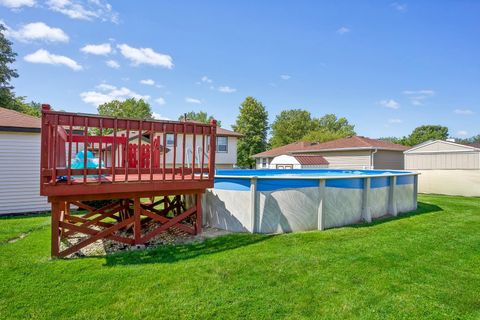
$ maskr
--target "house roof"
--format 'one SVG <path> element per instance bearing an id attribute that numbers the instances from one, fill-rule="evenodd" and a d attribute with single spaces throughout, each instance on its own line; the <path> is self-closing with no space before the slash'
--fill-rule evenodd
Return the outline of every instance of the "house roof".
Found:
<path id="1" fill-rule="evenodd" d="M 242 137 L 243 137 L 243 134 L 230 130 L 222 128 L 217 126 L 217 135 L 223 136 Z M 196 123 L 203 124 L 202 122 L 189 119 L 187 119 L 187 122 L 191 122 Z M 182 119 L 181 121 L 183 121 Z"/>
<path id="2" fill-rule="evenodd" d="M 291 155 L 302 165 L 326 165 L 330 163 L 323 157 L 319 155 L 309 154 L 294 154 L 296 155 Z"/>
<path id="3" fill-rule="evenodd" d="M 226 129 L 225 129 L 221 127 L 217 127 L 217 135 L 222 136 L 242 137 L 243 137 L 243 134 Z"/>
<path id="4" fill-rule="evenodd" d="M 40 132 L 41 124 L 41 119 L 15 111 L 8 109 L 0 107 L 0 131 L 5 131 L 28 132 Z"/>
<path id="5" fill-rule="evenodd" d="M 404 151 L 410 148 L 405 146 L 391 143 L 386 141 L 378 140 L 360 136 L 349 137 L 321 143 L 301 142 L 297 142 L 273 149 L 254 155 L 255 158 L 264 157 L 274 157 L 283 154 L 292 154 L 308 152 L 325 151 L 348 150 L 366 150 L 377 149 L 399 151 Z"/>
<path id="6" fill-rule="evenodd" d="M 347 149 L 351 150 L 360 149 L 377 149 L 399 151 L 404 151 L 410 148 L 409 147 L 381 140 L 373 139 L 361 136 L 354 136 L 326 142 L 312 145 L 301 151 L 305 151 L 309 152 L 314 151 L 322 151 L 342 149 Z"/>
<path id="7" fill-rule="evenodd" d="M 447 144 L 458 149 L 443 150 L 435 151 L 436 152 L 455 152 L 464 150 L 471 151 L 479 151 L 480 149 L 480 143 L 466 144 L 458 143 L 450 141 L 440 140 L 429 140 L 422 143 L 416 145 L 409 149 L 404 152 L 407 153 L 413 153 L 421 151 L 421 149 L 425 147 L 430 145 L 439 143 L 443 144 Z"/>
<path id="8" fill-rule="evenodd" d="M 480 149 L 480 142 L 476 143 L 473 143 L 467 145 L 469 146 Z"/>
<path id="9" fill-rule="evenodd" d="M 302 150 L 313 144 L 311 142 L 307 142 L 301 141 L 300 142 L 296 142 L 279 147 L 269 150 L 253 155 L 254 158 L 267 157 L 273 157 L 285 154 L 289 154 L 293 151 L 300 150 Z"/>

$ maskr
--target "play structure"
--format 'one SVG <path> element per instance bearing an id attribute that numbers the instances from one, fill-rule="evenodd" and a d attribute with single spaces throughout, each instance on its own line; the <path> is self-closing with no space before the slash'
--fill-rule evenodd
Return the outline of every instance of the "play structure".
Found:
<path id="1" fill-rule="evenodd" d="M 173 228 L 192 234 L 201 233 L 202 219 L 201 195 L 214 184 L 214 174 L 216 131 L 216 120 L 207 125 L 202 123 L 130 119 L 52 111 L 49 105 L 42 105 L 40 190 L 41 195 L 47 196 L 52 208 L 52 237 L 51 250 L 52 256 L 65 257 L 98 240 L 109 239 L 131 245 L 143 245 L 159 234 Z M 91 200 L 109 200 L 107 204 L 101 207 L 91 205 Z M 85 214 L 71 214 L 70 210 L 72 206 L 85 210 Z M 74 242 L 64 241 L 82 234 L 81 241 Z M 145 223 L 149 223 L 149 228 L 144 228 Z M 156 227 L 151 227 L 153 221 Z"/>

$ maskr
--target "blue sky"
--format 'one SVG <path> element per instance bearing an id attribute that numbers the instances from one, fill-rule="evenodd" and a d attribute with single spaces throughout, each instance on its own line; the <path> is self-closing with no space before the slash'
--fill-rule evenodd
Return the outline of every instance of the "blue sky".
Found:
<path id="1" fill-rule="evenodd" d="M 246 96 L 253 96 L 263 102 L 269 113 L 271 122 L 282 109 L 305 108 L 315 116 L 331 113 L 346 117 L 356 125 L 357 134 L 373 137 L 406 135 L 415 127 L 422 124 L 439 124 L 448 126 L 452 136 L 471 136 L 480 132 L 480 1 L 257 1 L 136 1 L 0 0 L 0 20 L 9 27 L 7 33 L 18 56 L 15 65 L 21 77 L 13 81 L 17 94 L 39 102 L 47 102 L 60 110 L 95 113 L 95 104 L 114 98 L 147 97 L 156 116 L 175 119 L 183 112 L 204 110 L 218 118 L 227 129 L 234 123 L 240 104 Z"/>

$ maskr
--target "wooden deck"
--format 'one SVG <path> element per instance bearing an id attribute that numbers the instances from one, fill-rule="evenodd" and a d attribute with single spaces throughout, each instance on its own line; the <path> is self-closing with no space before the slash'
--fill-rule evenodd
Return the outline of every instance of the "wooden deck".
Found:
<path id="1" fill-rule="evenodd" d="M 201 232 L 202 222 L 201 194 L 208 188 L 213 188 L 216 140 L 216 122 L 204 123 L 128 119 L 52 111 L 48 105 L 42 105 L 42 118 L 40 186 L 41 195 L 47 196 L 52 205 L 52 255 L 62 257 L 72 254 L 95 241 L 103 239 L 109 239 L 133 245 L 143 245 L 160 233 L 173 227 L 191 233 Z M 60 244 L 82 233 L 86 239 L 61 251 Z M 100 208 L 89 205 L 84 201 L 112 199 L 110 203 Z M 87 210 L 86 214 L 79 216 L 70 214 L 71 205 Z M 157 223 L 157 228 L 144 228 L 144 223 Z M 150 203 L 143 202 L 143 198 L 151 198 Z"/>

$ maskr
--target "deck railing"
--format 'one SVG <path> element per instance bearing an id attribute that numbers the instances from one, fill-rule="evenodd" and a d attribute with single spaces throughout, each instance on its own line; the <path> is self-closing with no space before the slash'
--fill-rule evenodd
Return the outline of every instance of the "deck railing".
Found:
<path id="1" fill-rule="evenodd" d="M 115 183 L 141 183 L 165 181 L 208 180 L 213 181 L 214 175 L 216 132 L 216 120 L 212 120 L 210 124 L 191 122 L 163 121 L 119 118 L 94 115 L 51 111 L 50 105 L 42 105 L 41 164 L 41 188 L 46 185 L 96 184 Z"/>

